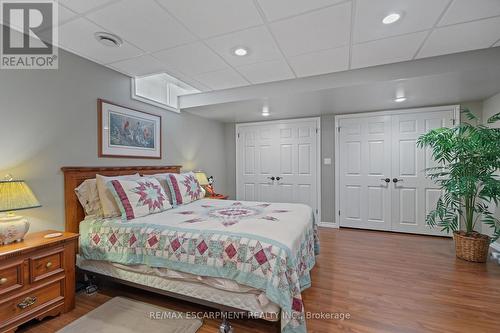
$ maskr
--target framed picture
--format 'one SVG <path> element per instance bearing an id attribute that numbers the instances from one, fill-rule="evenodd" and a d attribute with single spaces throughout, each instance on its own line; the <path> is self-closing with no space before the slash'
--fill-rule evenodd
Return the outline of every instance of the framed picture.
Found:
<path id="1" fill-rule="evenodd" d="M 98 149 L 99 157 L 136 158 L 161 159 L 162 155 L 161 143 L 162 139 L 161 126 L 161 116 L 139 111 L 104 100 L 98 98 Z"/>

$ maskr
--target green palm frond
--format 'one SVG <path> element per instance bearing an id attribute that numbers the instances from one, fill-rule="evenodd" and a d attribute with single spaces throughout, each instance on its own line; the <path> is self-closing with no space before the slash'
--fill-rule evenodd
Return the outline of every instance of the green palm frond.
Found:
<path id="1" fill-rule="evenodd" d="M 445 231 L 450 232 L 459 230 L 460 218 L 464 223 L 467 233 L 473 232 L 478 220 L 493 229 L 493 240 L 500 238 L 500 221 L 489 211 L 489 205 L 497 205 L 500 201 L 500 177 L 498 173 L 500 166 L 500 129 L 464 122 L 454 128 L 440 128 L 434 129 L 419 137 L 417 147 L 430 149 L 433 158 L 439 165 L 425 170 L 427 176 L 440 186 L 443 192 L 437 203 L 436 208 L 427 215 L 426 222 L 429 226 L 438 227 Z M 469 110 L 462 110 L 462 114 L 470 121 L 478 121 L 478 117 Z M 488 119 L 488 123 L 492 124 L 500 120 L 500 112 Z"/>

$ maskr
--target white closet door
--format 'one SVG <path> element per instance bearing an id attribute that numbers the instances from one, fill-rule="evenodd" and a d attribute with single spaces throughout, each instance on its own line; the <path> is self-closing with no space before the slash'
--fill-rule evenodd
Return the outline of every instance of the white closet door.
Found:
<path id="1" fill-rule="evenodd" d="M 272 157 L 273 163 L 277 168 L 276 177 L 280 177 L 276 181 L 276 188 L 277 192 L 274 201 L 279 202 L 301 203 L 306 204 L 314 208 L 317 207 L 318 192 L 317 185 L 317 164 L 318 158 L 317 135 L 316 131 L 317 127 L 317 121 L 299 121 L 301 122 L 284 123 L 278 125 L 278 137 L 279 135 L 278 145 L 279 153 Z"/>
<path id="2" fill-rule="evenodd" d="M 340 131 L 339 136 L 340 158 L 339 165 L 340 197 L 340 226 L 369 229 L 384 230 L 391 230 L 391 183 L 386 181 L 391 175 L 391 116 L 377 116 L 371 117 L 341 119 L 339 123 Z"/>
<path id="3" fill-rule="evenodd" d="M 273 124 L 271 125 L 249 126 L 240 128 L 237 143 L 239 161 L 237 170 L 239 183 L 237 187 L 237 199 L 249 201 L 272 201 L 276 196 L 276 188 L 271 178 L 276 176 L 276 166 L 273 162 L 273 157 L 277 156 L 278 151 L 278 147 L 276 143 L 278 139 L 277 132 L 277 126 Z"/>
<path id="4" fill-rule="evenodd" d="M 441 192 L 434 182 L 425 176 L 425 168 L 436 166 L 430 151 L 417 148 L 416 144 L 418 137 L 432 129 L 453 126 L 453 111 L 449 110 L 433 112 L 392 115 L 392 176 L 397 182 L 390 183 L 393 187 L 392 200 L 392 230 L 396 231 L 437 235 L 446 235 L 437 228 L 429 228 L 426 224 L 425 219 L 427 214 L 434 209 Z"/>
<path id="5" fill-rule="evenodd" d="M 319 146 L 318 142 L 319 134 L 317 130 L 319 126 L 319 118 L 312 119 L 301 119 L 276 122 L 266 122 L 251 124 L 238 124 L 237 129 L 237 200 L 276 202 L 303 203 L 311 206 L 316 213 L 320 197 L 318 181 Z"/>

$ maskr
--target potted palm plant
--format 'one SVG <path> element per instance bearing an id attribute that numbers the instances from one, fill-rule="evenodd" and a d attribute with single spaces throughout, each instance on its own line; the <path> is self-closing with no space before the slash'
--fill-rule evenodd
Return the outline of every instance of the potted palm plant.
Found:
<path id="1" fill-rule="evenodd" d="M 438 166 L 426 169 L 427 175 L 439 185 L 442 190 L 442 194 L 438 200 L 435 209 L 427 215 L 426 222 L 429 226 L 438 227 L 447 232 L 453 232 L 457 257 L 468 261 L 479 262 L 486 262 L 490 242 L 500 238 L 500 221 L 491 211 L 490 206 L 499 204 L 500 196 L 500 176 L 498 172 L 500 168 L 500 129 L 481 125 L 475 125 L 466 121 L 454 128 L 439 128 L 430 131 L 419 138 L 417 143 L 420 148 L 429 147 Z M 480 222 L 491 227 L 493 232 L 491 237 L 477 232 Z M 470 121 L 478 122 L 477 117 L 468 110 L 463 110 L 462 114 Z M 488 119 L 487 123 L 492 124 L 500 120 L 500 112 Z"/>

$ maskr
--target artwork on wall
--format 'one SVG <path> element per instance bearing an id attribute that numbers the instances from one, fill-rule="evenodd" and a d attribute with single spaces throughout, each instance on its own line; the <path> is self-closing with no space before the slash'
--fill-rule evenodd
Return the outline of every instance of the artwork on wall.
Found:
<path id="1" fill-rule="evenodd" d="M 162 156 L 161 143 L 161 116 L 140 111 L 112 103 L 106 100 L 98 99 L 98 131 L 99 141 L 98 146 L 99 157 L 152 158 L 160 160 Z"/>

